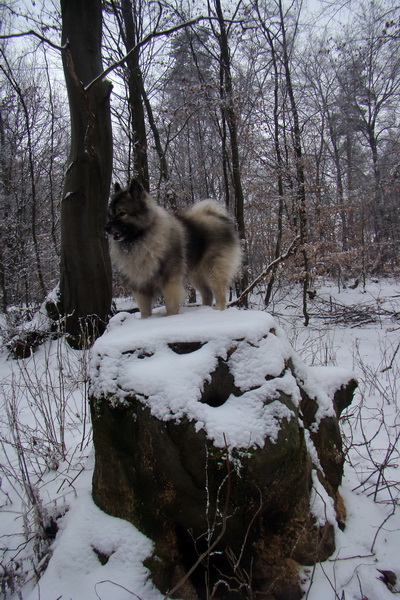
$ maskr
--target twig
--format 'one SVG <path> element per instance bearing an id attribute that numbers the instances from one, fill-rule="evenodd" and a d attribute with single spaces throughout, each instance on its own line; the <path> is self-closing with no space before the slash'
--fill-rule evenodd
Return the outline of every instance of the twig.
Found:
<path id="1" fill-rule="evenodd" d="M 350 326 L 350 330 L 351 329 L 362 326 L 363 325 L 374 323 L 375 323 L 376 319 L 372 317 L 364 320 L 359 321 Z"/>
<path id="2" fill-rule="evenodd" d="M 317 295 L 313 303 L 316 318 L 323 318 L 326 323 L 334 323 L 339 324 L 344 323 L 352 328 L 375 322 L 379 317 L 392 316 L 393 313 L 375 304 L 370 304 L 366 303 L 354 305 L 346 305 L 336 300 L 334 301 L 331 296 L 329 300 Z"/>
<path id="3" fill-rule="evenodd" d="M 329 562 L 348 561 L 347 560 L 357 559 L 370 558 L 375 557 L 375 553 L 369 553 L 371 554 L 359 555 L 354 555 L 345 557 L 341 557 L 329 558 L 328 561 Z"/>
<path id="4" fill-rule="evenodd" d="M 143 599 L 138 595 L 127 588 L 111 580 L 108 579 L 97 582 L 93 588 L 98 599 L 101 600 L 101 596 L 97 593 L 97 586 L 104 583 L 109 583 L 127 592 L 139 600 Z"/>
<path id="5" fill-rule="evenodd" d="M 226 530 L 227 516 L 230 497 L 231 485 L 231 471 L 228 450 L 226 439 L 224 434 L 225 447 L 226 451 L 227 481 L 227 490 L 223 514 L 222 515 L 222 525 L 221 530 L 214 542 L 203 552 L 189 570 L 174 587 L 164 596 L 163 600 L 167 600 L 183 585 L 198 566 L 213 550 L 225 535 Z"/>
<path id="6" fill-rule="evenodd" d="M 380 532 L 386 523 L 395 513 L 395 505 L 394 505 L 391 513 L 388 515 L 387 516 L 378 528 L 374 537 L 373 542 L 370 549 L 371 553 L 375 552 L 374 551 L 374 547 L 378 536 Z"/>
<path id="7" fill-rule="evenodd" d="M 250 530 L 257 517 L 260 513 L 263 507 L 263 502 L 262 493 L 258 485 L 256 483 L 255 485 L 259 491 L 260 497 L 260 504 L 249 523 L 245 536 L 241 549 L 239 556 L 233 566 L 234 572 L 237 570 L 241 561 Z"/>
<path id="8" fill-rule="evenodd" d="M 399 342 L 394 353 L 390 362 L 389 365 L 381 370 L 381 373 L 383 373 L 389 370 L 393 367 L 394 360 L 398 351 L 399 351 L 400 346 L 400 342 Z"/>

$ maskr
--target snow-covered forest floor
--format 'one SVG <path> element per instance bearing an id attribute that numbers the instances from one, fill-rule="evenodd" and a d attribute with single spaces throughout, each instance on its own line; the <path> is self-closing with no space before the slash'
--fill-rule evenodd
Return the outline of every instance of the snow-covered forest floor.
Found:
<path id="1" fill-rule="evenodd" d="M 0 591 L 1 597 L 34 600 L 127 600 L 133 598 L 160 600 L 164 597 L 152 586 L 142 562 L 151 550 L 151 542 L 128 523 L 102 513 L 91 501 L 91 473 L 93 461 L 87 394 L 89 381 L 89 352 L 72 350 L 61 338 L 43 343 L 29 359 L 11 360 L 4 345 L 0 357 L 1 408 L 0 413 Z M 318 282 L 316 297 L 308 303 L 312 321 L 306 329 L 302 323 L 300 290 L 280 287 L 269 309 L 298 353 L 308 365 L 336 365 L 353 369 L 360 383 L 353 402 L 341 420 L 346 456 L 345 472 L 341 491 L 347 510 L 347 523 L 344 531 L 336 530 L 336 551 L 329 560 L 314 567 L 305 567 L 301 574 L 307 600 L 387 600 L 400 591 L 399 575 L 400 517 L 398 506 L 400 494 L 399 456 L 400 414 L 400 281 L 367 281 L 366 287 L 339 289 L 334 283 Z M 262 308 L 262 295 L 253 297 L 253 309 Z M 7 334 L 7 323 L 3 319 L 2 330 Z"/>

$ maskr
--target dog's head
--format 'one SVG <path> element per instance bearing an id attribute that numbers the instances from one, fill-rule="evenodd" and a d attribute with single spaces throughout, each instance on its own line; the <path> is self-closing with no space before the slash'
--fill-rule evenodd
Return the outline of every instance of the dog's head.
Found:
<path id="1" fill-rule="evenodd" d="M 106 232 L 115 242 L 132 242 L 142 235 L 152 221 L 153 210 L 151 198 L 137 180 L 132 180 L 130 186 L 123 190 L 118 183 L 115 183 L 113 196 L 112 196 L 108 211 L 108 221 L 105 227 Z"/>

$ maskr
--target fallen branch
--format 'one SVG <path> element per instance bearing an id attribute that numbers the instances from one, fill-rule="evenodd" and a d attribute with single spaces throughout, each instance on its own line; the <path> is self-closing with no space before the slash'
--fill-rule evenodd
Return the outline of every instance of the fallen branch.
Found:
<path id="1" fill-rule="evenodd" d="M 291 256 L 295 254 L 298 248 L 300 240 L 300 236 L 296 236 L 291 243 L 289 247 L 286 252 L 275 259 L 270 263 L 265 268 L 261 274 L 250 284 L 248 286 L 235 301 L 230 302 L 227 306 L 239 306 L 243 305 L 247 297 L 260 282 L 264 280 L 268 276 L 269 272 L 277 266 L 281 262 L 287 259 Z"/>
<path id="2" fill-rule="evenodd" d="M 379 317 L 393 316 L 392 311 L 385 309 L 376 302 L 353 305 L 347 305 L 335 300 L 331 296 L 328 300 L 317 295 L 313 301 L 314 313 L 314 317 L 323 319 L 327 323 L 344 324 L 352 328 L 376 322 Z"/>

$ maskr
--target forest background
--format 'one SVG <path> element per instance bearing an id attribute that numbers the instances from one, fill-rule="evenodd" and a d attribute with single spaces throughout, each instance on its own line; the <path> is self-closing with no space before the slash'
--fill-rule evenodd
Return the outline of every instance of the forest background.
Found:
<path id="1" fill-rule="evenodd" d="M 235 216 L 246 253 L 245 282 L 254 280 L 271 261 L 288 254 L 288 261 L 278 260 L 261 292 L 267 306 L 278 273 L 280 282 L 302 281 L 304 285 L 303 311 L 307 322 L 307 294 L 312 293 L 314 276 L 329 275 L 345 285 L 351 277 L 356 285 L 372 275 L 398 275 L 400 167 L 399 153 L 400 35 L 400 7 L 391 0 L 311 3 L 256 0 L 222 3 L 218 0 L 205 2 L 144 2 L 137 0 L 103 2 L 102 60 L 112 82 L 113 177 L 124 185 L 133 176 L 139 177 L 161 203 L 174 211 L 206 196 L 223 200 Z M 0 211 L 0 302 L 3 313 L 9 306 L 38 304 L 59 281 L 60 211 L 68 162 L 70 119 L 60 54 L 61 9 L 57 2 L 28 3 L 9 0 L 0 3 Z"/>
<path id="2" fill-rule="evenodd" d="M 397 570 L 398 522 L 398 357 L 399 194 L 400 190 L 399 128 L 400 6 L 393 1 L 293 2 L 255 0 L 188 2 L 70 0 L 25 2 L 21 0 L 0 0 L 0 282 L 1 340 L 0 383 L 4 404 L 1 421 L 1 589 L 5 597 L 33 584 L 45 572 L 56 527 L 82 486 L 89 495 L 90 475 L 85 466 L 91 447 L 87 410 L 88 352 L 73 352 L 62 337 L 48 341 L 23 361 L 10 360 L 10 341 L 29 319 L 47 296 L 57 287 L 62 271 L 62 214 L 71 197 L 66 181 L 70 172 L 70 113 L 63 64 L 61 5 L 100 6 L 102 66 L 110 83 L 113 157 L 113 179 L 125 184 L 136 175 L 161 203 L 173 212 L 207 196 L 224 201 L 236 220 L 245 251 L 245 267 L 236 292 L 255 282 L 248 305 L 269 310 L 287 320 L 290 339 L 310 364 L 332 364 L 338 347 L 337 364 L 354 364 L 360 387 L 350 412 L 342 423 L 346 450 L 345 494 L 349 515 L 347 533 L 338 538 L 338 557 L 307 575 L 307 598 L 390 597 L 393 591 L 377 574 Z M 74 562 L 63 572 L 62 592 L 68 594 L 82 556 L 73 548 Z M 91 238 L 77 218 L 65 236 L 73 247 L 77 236 Z M 76 578 L 83 598 L 98 597 L 95 578 L 85 586 Z M 128 559 L 125 572 L 130 589 L 141 589 Z M 70 537 L 77 541 L 83 529 L 78 522 Z M 114 297 L 127 291 L 114 280 Z M 393 278 L 387 292 L 380 289 L 385 277 Z M 308 329 L 297 323 L 301 311 L 305 323 L 312 316 Z M 92 560 L 93 548 L 87 539 L 87 556 Z M 110 564 L 109 579 L 118 579 Z M 333 339 L 329 328 L 339 325 Z"/>

